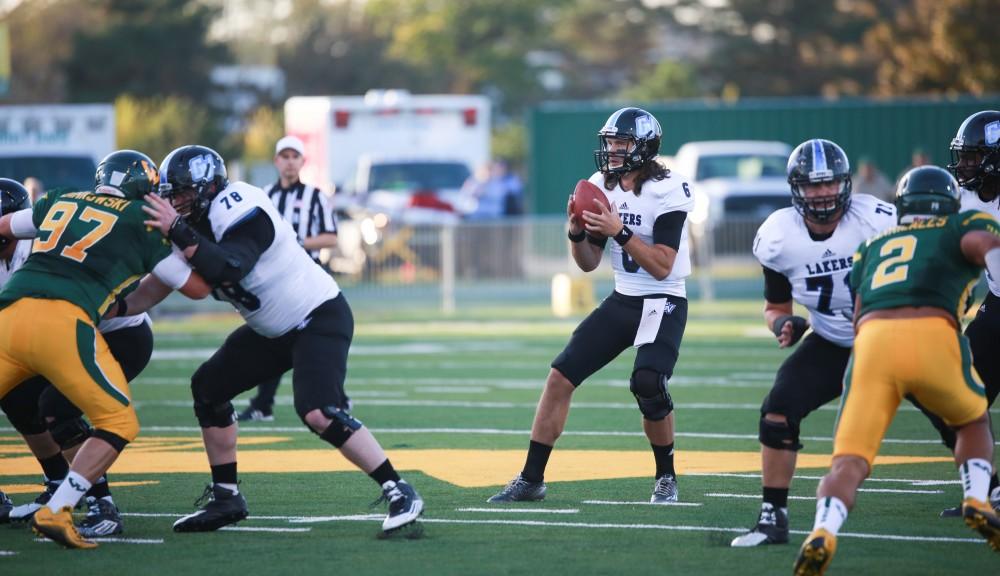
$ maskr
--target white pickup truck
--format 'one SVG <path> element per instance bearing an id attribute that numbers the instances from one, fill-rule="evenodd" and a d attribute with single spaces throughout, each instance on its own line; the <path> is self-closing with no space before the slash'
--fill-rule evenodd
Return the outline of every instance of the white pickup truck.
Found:
<path id="1" fill-rule="evenodd" d="M 792 149 L 787 143 L 775 141 L 739 140 L 689 142 L 681 146 L 675 156 L 667 161 L 667 165 L 693 180 L 696 205 L 691 217 L 693 223 L 711 225 L 725 219 L 763 219 L 776 209 L 790 205 L 790 192 L 786 178 L 786 164 Z"/>

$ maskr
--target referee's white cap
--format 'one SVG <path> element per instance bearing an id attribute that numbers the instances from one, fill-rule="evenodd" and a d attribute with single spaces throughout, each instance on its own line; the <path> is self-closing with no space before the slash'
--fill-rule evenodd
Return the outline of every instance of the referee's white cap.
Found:
<path id="1" fill-rule="evenodd" d="M 275 155 L 280 154 L 283 150 L 290 149 L 295 151 L 304 157 L 305 153 L 304 143 L 298 137 L 289 135 L 280 139 L 277 143 L 275 149 Z"/>

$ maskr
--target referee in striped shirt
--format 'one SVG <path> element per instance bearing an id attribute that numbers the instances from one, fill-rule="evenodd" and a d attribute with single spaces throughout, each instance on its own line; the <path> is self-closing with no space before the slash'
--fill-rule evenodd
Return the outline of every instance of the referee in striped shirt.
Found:
<path id="1" fill-rule="evenodd" d="M 303 141 L 294 136 L 286 136 L 277 141 L 274 162 L 279 174 L 279 180 L 265 190 L 281 215 L 296 231 L 299 242 L 316 263 L 320 265 L 319 254 L 321 249 L 334 247 L 338 241 L 336 223 L 326 197 L 317 187 L 302 183 L 299 177 L 305 158 Z M 273 408 L 280 377 L 259 384 L 257 394 L 250 402 L 249 407 L 238 415 L 239 421 L 274 421 Z"/>

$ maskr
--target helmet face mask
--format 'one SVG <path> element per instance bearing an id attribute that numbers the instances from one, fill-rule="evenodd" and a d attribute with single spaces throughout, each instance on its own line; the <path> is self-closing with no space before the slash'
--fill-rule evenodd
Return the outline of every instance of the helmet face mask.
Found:
<path id="1" fill-rule="evenodd" d="M 594 159 L 597 169 L 604 174 L 623 174 L 639 169 L 648 162 L 654 161 L 658 153 L 662 136 L 662 131 L 658 122 L 650 113 L 639 108 L 630 107 L 620 109 L 610 116 L 598 133 L 600 149 L 594 151 Z"/>
<path id="2" fill-rule="evenodd" d="M 806 220 L 821 224 L 836 222 L 846 211 L 850 204 L 852 185 L 849 160 L 841 147 L 831 141 L 822 139 L 813 139 L 802 143 L 794 149 L 789 158 L 787 166 L 787 173 L 794 207 Z"/>
<path id="3" fill-rule="evenodd" d="M 904 224 L 916 219 L 947 215 L 957 213 L 960 208 L 960 196 L 961 192 L 958 182 L 949 172 L 941 168 L 927 165 L 915 168 L 903 175 L 898 184 L 895 203 L 899 222 Z"/>
<path id="4" fill-rule="evenodd" d="M 106 194 L 133 200 L 140 200 L 147 194 L 155 193 L 161 180 L 155 163 L 146 155 L 133 150 L 119 150 L 108 155 L 100 162 L 95 175 L 95 192 L 99 194 Z"/>
<path id="5" fill-rule="evenodd" d="M 212 201 L 228 184 L 228 179 L 224 161 L 218 153 L 211 149 L 203 146 L 192 145 L 178 148 L 168 154 L 161 166 L 159 193 L 172 204 L 179 214 L 190 222 L 198 222 L 207 211 Z"/>
<path id="6" fill-rule="evenodd" d="M 29 193 L 22 184 L 14 180 L 6 178 L 0 178 L 0 216 L 1 216 L 28 208 L 31 206 Z M 4 253 L 6 258 L 7 247 L 16 243 L 5 237 L 0 236 L 0 253 Z"/>
<path id="7" fill-rule="evenodd" d="M 983 201 L 993 201 L 1000 193 L 1000 112 L 987 110 L 976 113 L 965 119 L 952 140 L 950 146 L 952 161 L 947 167 L 955 177 L 961 187 L 977 193 Z"/>

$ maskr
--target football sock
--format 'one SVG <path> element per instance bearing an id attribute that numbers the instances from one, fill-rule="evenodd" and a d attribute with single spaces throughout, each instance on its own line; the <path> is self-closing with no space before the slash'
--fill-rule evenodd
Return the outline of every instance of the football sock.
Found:
<path id="1" fill-rule="evenodd" d="M 996 470 L 995 469 L 990 479 L 989 489 L 991 493 L 999 487 L 1000 487 L 1000 478 L 999 478 Z"/>
<path id="2" fill-rule="evenodd" d="M 674 443 L 662 446 L 650 444 L 654 455 L 656 466 L 656 478 L 666 475 L 675 475 L 674 464 Z"/>
<path id="3" fill-rule="evenodd" d="M 102 475 L 91 487 L 87 493 L 87 496 L 97 498 L 110 498 L 111 495 L 106 475 Z"/>
<path id="4" fill-rule="evenodd" d="M 368 474 L 373 480 L 381 486 L 390 481 L 395 482 L 399 482 L 401 479 L 391 463 L 387 458 L 385 461 L 374 470 Z"/>
<path id="5" fill-rule="evenodd" d="M 836 535 L 847 517 L 848 513 L 846 506 L 839 498 L 833 497 L 821 497 L 817 499 L 817 508 L 813 531 L 822 528 L 834 535 Z"/>
<path id="6" fill-rule="evenodd" d="M 52 481 L 56 481 L 64 479 L 69 471 L 69 464 L 61 452 L 57 452 L 52 456 L 38 459 L 47 480 Z"/>
<path id="7" fill-rule="evenodd" d="M 213 485 L 227 489 L 234 494 L 238 494 L 238 488 L 237 465 L 236 461 L 231 463 L 211 466 L 211 470 Z"/>
<path id="8" fill-rule="evenodd" d="M 988 494 L 990 479 L 992 472 L 992 467 L 988 460 L 973 458 L 964 462 L 959 466 L 959 470 L 965 498 L 973 498 L 981 502 L 988 502 Z"/>
<path id="9" fill-rule="evenodd" d="M 553 447 L 531 440 L 529 446 L 526 462 L 521 474 L 522 478 L 530 482 L 539 482 L 543 480 L 546 466 Z"/>
<path id="10" fill-rule="evenodd" d="M 88 480 L 74 471 L 70 471 L 50 499 L 47 505 L 53 513 L 59 512 L 62 508 L 67 506 L 73 508 L 90 488 L 91 484 Z"/>
<path id="11" fill-rule="evenodd" d="M 763 489 L 763 502 L 769 504 L 776 509 L 781 509 L 787 513 L 787 505 L 789 490 L 789 488 L 772 488 L 764 486 Z"/>

